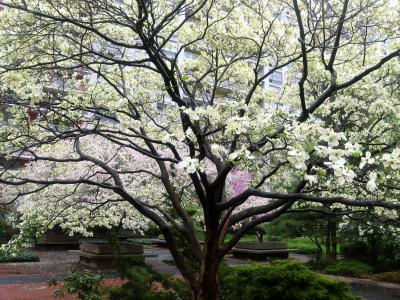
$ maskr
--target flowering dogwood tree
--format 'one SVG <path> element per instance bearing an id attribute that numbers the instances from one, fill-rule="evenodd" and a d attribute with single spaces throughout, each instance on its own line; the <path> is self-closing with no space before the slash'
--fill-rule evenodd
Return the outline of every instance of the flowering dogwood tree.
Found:
<path id="1" fill-rule="evenodd" d="M 3 202 L 16 202 L 25 215 L 24 222 L 59 223 L 70 230 L 85 233 L 86 227 L 95 224 L 110 226 L 121 221 L 126 228 L 144 228 L 149 220 L 159 227 L 179 269 L 192 288 L 194 299 L 218 299 L 217 271 L 223 258 L 244 234 L 259 224 L 272 220 L 285 213 L 308 211 L 307 205 L 332 205 L 343 215 L 367 210 L 390 220 L 398 219 L 400 181 L 399 108 L 398 82 L 400 46 L 397 2 L 380 0 L 354 1 L 277 1 L 195 0 L 191 1 L 137 0 L 72 1 L 62 0 L 3 0 L 4 9 L 0 14 L 0 88 L 3 105 L 8 106 L 1 114 L 8 125 L 1 128 L 0 155 L 8 161 L 23 153 L 30 153 L 32 160 L 23 171 L 3 168 L 0 179 L 4 189 Z M 184 239 L 199 267 L 199 271 L 193 270 L 177 243 L 177 235 Z M 205 240 L 202 246 L 195 233 L 197 224 L 202 224 Z M 224 238 L 232 227 L 238 228 L 230 240 Z M 283 81 L 273 89 L 276 79 Z"/>

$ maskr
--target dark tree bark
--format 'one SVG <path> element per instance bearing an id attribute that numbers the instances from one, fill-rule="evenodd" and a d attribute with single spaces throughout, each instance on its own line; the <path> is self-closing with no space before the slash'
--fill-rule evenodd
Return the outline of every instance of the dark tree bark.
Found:
<path id="1" fill-rule="evenodd" d="M 336 259 L 337 255 L 337 223 L 336 221 L 332 221 L 331 224 L 331 238 L 332 246 L 331 244 L 332 250 L 331 252 L 332 258 Z"/>
<path id="2" fill-rule="evenodd" d="M 206 239 L 204 245 L 203 255 L 201 260 L 199 278 L 198 284 L 198 288 L 195 292 L 193 298 L 195 300 L 214 300 L 219 299 L 220 293 L 220 289 L 218 277 L 218 272 L 219 266 L 221 262 L 221 254 L 218 248 L 218 236 L 214 234 L 210 234 Z"/>
<path id="3" fill-rule="evenodd" d="M 329 218 L 326 223 L 326 234 L 325 243 L 326 255 L 330 256 L 331 254 L 331 222 Z"/>

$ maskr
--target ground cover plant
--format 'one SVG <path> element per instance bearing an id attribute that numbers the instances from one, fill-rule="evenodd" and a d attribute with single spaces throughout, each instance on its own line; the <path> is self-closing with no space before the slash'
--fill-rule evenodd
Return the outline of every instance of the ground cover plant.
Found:
<path id="1" fill-rule="evenodd" d="M 15 253 L 11 254 L 7 253 L 1 253 L 0 256 L 0 263 L 4 263 L 23 262 L 38 262 L 40 259 L 38 255 L 34 253 L 27 251 L 22 251 Z"/>
<path id="2" fill-rule="evenodd" d="M 62 287 L 55 290 L 54 292 L 54 296 L 62 298 L 67 294 L 76 294 L 78 300 L 101 300 L 102 298 L 100 288 L 100 284 L 103 278 L 102 274 L 93 273 L 88 270 L 80 272 L 74 272 L 64 280 Z M 49 280 L 49 286 L 57 285 L 58 284 L 57 280 Z"/>

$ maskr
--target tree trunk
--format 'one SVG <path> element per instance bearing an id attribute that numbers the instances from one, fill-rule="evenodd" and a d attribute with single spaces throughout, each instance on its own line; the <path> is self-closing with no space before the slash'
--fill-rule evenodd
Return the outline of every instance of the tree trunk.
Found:
<path id="1" fill-rule="evenodd" d="M 316 238 L 317 254 L 316 260 L 319 261 L 321 258 L 323 253 L 323 249 L 322 248 L 321 243 L 319 243 L 317 238 Z"/>
<path id="2" fill-rule="evenodd" d="M 220 290 L 218 278 L 218 267 L 215 267 L 211 269 L 213 270 L 207 270 L 207 272 L 201 275 L 201 279 L 197 290 L 193 298 L 195 300 L 215 300 L 219 299 L 219 294 Z"/>
<path id="3" fill-rule="evenodd" d="M 257 231 L 255 232 L 258 242 L 262 243 L 263 241 L 264 232 L 261 231 Z"/>
<path id="4" fill-rule="evenodd" d="M 373 232 L 370 239 L 369 238 L 369 242 L 371 246 L 371 257 L 372 263 L 377 264 L 378 260 L 377 245 L 377 240 L 375 238 L 375 233 L 373 230 Z"/>
<path id="5" fill-rule="evenodd" d="M 326 237 L 325 241 L 326 255 L 329 256 L 331 255 L 331 223 L 329 219 L 326 224 Z"/>
<path id="6" fill-rule="evenodd" d="M 332 221 L 331 224 L 331 232 L 332 250 L 332 256 L 335 260 L 336 259 L 337 253 L 337 225 L 335 221 Z"/>
<path id="7" fill-rule="evenodd" d="M 194 291 L 193 300 L 215 300 L 219 299 L 220 285 L 219 287 L 218 272 L 219 266 L 221 261 L 219 257 L 218 249 L 218 245 L 217 241 L 213 241 L 208 238 L 203 247 L 205 247 L 201 263 L 199 276 L 198 289 Z"/>

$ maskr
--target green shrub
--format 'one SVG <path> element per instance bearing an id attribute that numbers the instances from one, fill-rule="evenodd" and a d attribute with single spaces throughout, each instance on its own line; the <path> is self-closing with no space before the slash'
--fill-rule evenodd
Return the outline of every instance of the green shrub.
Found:
<path id="1" fill-rule="evenodd" d="M 270 265 L 258 265 L 234 266 L 224 267 L 221 271 L 222 299 L 229 300 L 298 300 L 347 300 L 360 299 L 351 294 L 349 286 L 345 283 L 333 280 L 310 270 L 303 264 L 289 260 L 275 262 Z"/>
<path id="2" fill-rule="evenodd" d="M 399 246 L 393 239 L 387 238 L 387 240 L 381 237 L 375 241 L 374 245 L 361 241 L 357 241 L 345 244 L 341 246 L 342 253 L 345 259 L 359 261 L 367 264 L 373 267 L 375 272 L 379 273 L 384 272 L 395 271 L 400 269 L 400 253 Z"/>
<path id="3" fill-rule="evenodd" d="M 374 269 L 376 273 L 380 273 L 397 271 L 400 270 L 400 258 L 395 259 L 389 258 L 382 256 L 383 257 L 379 257 L 378 261 L 375 265 L 374 263 Z"/>
<path id="4" fill-rule="evenodd" d="M 54 296 L 63 297 L 65 292 L 68 294 L 77 294 L 79 300 L 101 300 L 102 298 L 100 291 L 100 284 L 103 278 L 103 276 L 99 274 L 93 273 L 87 270 L 81 272 L 75 272 L 65 279 L 63 287 L 54 291 Z M 54 280 L 49 281 L 49 285 L 56 285 L 57 281 Z"/>
<path id="5" fill-rule="evenodd" d="M 319 271 L 324 271 L 325 268 L 329 265 L 337 261 L 331 256 L 327 255 L 323 255 L 318 258 L 314 259 L 313 259 L 306 263 L 306 265 L 310 267 L 312 270 Z"/>
<path id="6" fill-rule="evenodd" d="M 6 233 L 8 228 L 8 222 L 7 224 L 6 214 L 0 210 L 0 235 L 2 235 Z"/>
<path id="7" fill-rule="evenodd" d="M 400 284 L 400 271 L 394 271 L 392 272 L 387 272 L 376 274 L 370 277 L 375 280 L 388 282 Z"/>
<path id="8" fill-rule="evenodd" d="M 122 279 L 127 279 L 127 281 L 123 286 L 116 288 L 110 289 L 110 299 L 117 300 L 129 300 L 133 299 L 138 300 L 170 300 L 191 299 L 191 292 L 189 286 L 183 281 L 173 279 L 170 275 L 162 274 L 155 270 L 150 266 L 146 264 L 144 258 L 142 257 L 129 258 L 119 257 L 117 261 L 119 271 Z M 155 292 L 150 289 L 153 282 L 158 282 L 164 286 L 168 291 Z"/>
<path id="9" fill-rule="evenodd" d="M 356 241 L 357 242 L 348 243 L 341 245 L 341 250 L 342 254 L 345 258 L 352 259 L 359 259 L 361 256 L 364 260 L 369 257 L 370 253 L 368 248 L 368 244 L 366 242 Z"/>
<path id="10" fill-rule="evenodd" d="M 161 232 L 157 225 L 151 224 L 147 230 L 145 232 L 145 236 L 148 237 L 158 237 L 161 233 Z"/>
<path id="11" fill-rule="evenodd" d="M 341 260 L 334 262 L 326 267 L 324 271 L 329 274 L 338 275 L 357 277 L 362 277 L 366 275 L 370 274 L 373 272 L 373 268 L 369 266 L 368 265 L 357 261 L 351 260 Z"/>
<path id="12" fill-rule="evenodd" d="M 23 262 L 37 262 L 41 259 L 38 258 L 40 257 L 35 254 L 31 252 L 25 251 L 26 252 L 17 253 L 14 255 L 0 253 L 0 263 Z"/>
<path id="13" fill-rule="evenodd" d="M 304 253 L 310 254 L 314 254 L 318 252 L 318 248 L 314 242 L 313 242 L 309 239 L 302 237 L 298 237 L 296 238 L 292 238 L 287 240 L 288 247 L 294 249 L 298 249 L 302 251 Z"/>

